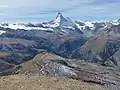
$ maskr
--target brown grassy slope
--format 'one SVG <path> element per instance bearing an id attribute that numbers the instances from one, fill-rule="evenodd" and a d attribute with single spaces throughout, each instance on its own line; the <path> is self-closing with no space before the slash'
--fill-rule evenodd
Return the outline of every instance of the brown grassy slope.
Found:
<path id="1" fill-rule="evenodd" d="M 119 88 L 120 83 L 119 70 L 116 69 L 111 67 L 106 67 L 99 65 L 91 63 L 87 63 L 83 61 L 76 60 L 70 59 L 69 60 L 61 57 L 57 55 L 51 53 L 45 52 L 42 53 L 37 55 L 31 60 L 15 67 L 14 67 L 13 71 L 13 75 L 15 73 L 21 74 L 32 75 L 44 75 L 58 77 L 64 77 L 76 79 L 81 81 L 89 83 L 93 83 L 101 85 L 106 86 L 109 88 L 113 87 L 112 88 L 111 90 L 114 90 L 114 88 L 118 88 L 115 90 L 120 90 L 120 86 Z"/>
<path id="2" fill-rule="evenodd" d="M 5 76 L 0 78 L 0 90 L 105 90 L 102 86 L 93 84 L 89 84 L 85 83 L 70 79 L 58 78 L 51 77 L 39 76 L 41 77 L 37 76 L 32 76 L 18 75 L 14 75 L 12 76 Z"/>
<path id="3" fill-rule="evenodd" d="M 95 61 L 96 59 L 98 63 L 98 60 L 100 63 L 101 59 L 103 62 L 103 58 L 99 55 L 101 51 L 102 53 L 106 47 L 108 43 L 108 38 L 105 36 L 95 36 L 93 37 L 92 37 L 82 46 L 74 51 L 73 52 L 71 55 L 72 57 L 81 59 L 85 60 L 89 62 L 97 62 Z"/>

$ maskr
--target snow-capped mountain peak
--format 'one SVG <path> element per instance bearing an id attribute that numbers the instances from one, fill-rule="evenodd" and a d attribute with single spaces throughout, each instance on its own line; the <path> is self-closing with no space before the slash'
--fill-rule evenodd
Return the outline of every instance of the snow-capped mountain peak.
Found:
<path id="1" fill-rule="evenodd" d="M 103 30 L 101 31 L 106 31 L 112 28 L 114 28 L 117 30 L 110 30 L 114 32 L 110 32 L 110 34 L 117 31 L 118 32 L 119 32 L 120 20 L 119 18 L 119 20 L 105 21 L 74 21 L 67 17 L 67 18 L 62 15 L 62 13 L 58 13 L 56 19 L 54 20 L 49 21 L 45 22 L 37 23 L 18 23 L 14 24 L 6 23 L 1 23 L 0 26 L 2 28 L 9 28 L 15 30 L 39 30 L 50 31 L 64 34 L 68 34 L 72 32 L 79 32 L 83 34 L 84 36 L 89 37 L 93 36 L 93 32 L 99 31 Z M 6 33 L 4 31 L 0 31 L 0 34 Z M 114 27 L 118 27 L 118 29 L 117 29 Z"/>
<path id="2" fill-rule="evenodd" d="M 66 20 L 65 19 L 61 13 L 58 13 L 58 14 L 55 21 L 56 22 L 60 23 L 62 20 Z"/>
<path id="3" fill-rule="evenodd" d="M 65 23 L 66 21 L 67 23 L 66 17 L 65 19 L 61 13 L 58 13 L 58 14 L 55 21 L 54 21 L 56 25 L 61 26 L 61 24 Z"/>
<path id="4" fill-rule="evenodd" d="M 54 21 L 57 27 L 58 26 L 66 28 L 72 28 L 76 27 L 76 24 L 69 18 L 62 17 L 64 16 L 60 13 L 58 13 L 58 14 L 55 21 Z"/>

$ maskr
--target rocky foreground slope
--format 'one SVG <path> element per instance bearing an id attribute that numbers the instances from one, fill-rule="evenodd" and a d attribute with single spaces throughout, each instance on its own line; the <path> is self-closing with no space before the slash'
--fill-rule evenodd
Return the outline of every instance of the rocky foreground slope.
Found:
<path id="1" fill-rule="evenodd" d="M 81 82 L 85 82 L 86 83 L 100 85 L 109 90 L 119 90 L 120 88 L 120 70 L 116 68 L 110 67 L 100 66 L 102 65 L 91 63 L 87 63 L 84 61 L 77 60 L 73 59 L 69 59 L 63 58 L 57 55 L 50 53 L 46 52 L 42 52 L 42 53 L 37 55 L 36 57 L 31 60 L 24 63 L 16 66 L 13 68 L 1 73 L 2 74 L 6 75 L 15 74 L 22 74 L 32 76 L 43 76 L 41 75 L 56 77 L 62 77 L 77 80 Z"/>

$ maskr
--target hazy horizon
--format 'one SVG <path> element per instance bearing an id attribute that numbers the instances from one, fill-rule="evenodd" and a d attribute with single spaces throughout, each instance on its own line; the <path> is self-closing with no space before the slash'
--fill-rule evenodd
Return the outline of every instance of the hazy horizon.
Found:
<path id="1" fill-rule="evenodd" d="M 120 14 L 119 10 L 120 6 L 120 0 L 83 0 L 85 1 L 79 0 L 3 0 L 1 1 L 0 2 L 0 22 L 36 22 L 50 20 L 54 20 L 58 12 L 61 12 L 65 17 L 69 17 L 74 20 L 88 20 L 92 21 L 97 20 L 111 20 L 120 19 Z"/>

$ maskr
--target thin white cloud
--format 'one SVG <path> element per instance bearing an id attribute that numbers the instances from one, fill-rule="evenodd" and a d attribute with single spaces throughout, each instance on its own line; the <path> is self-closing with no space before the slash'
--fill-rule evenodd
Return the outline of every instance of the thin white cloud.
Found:
<path id="1" fill-rule="evenodd" d="M 55 16 L 57 12 L 63 12 L 65 16 L 72 17 L 74 18 L 72 19 L 80 19 L 84 20 L 89 19 L 111 19 L 118 18 L 120 16 L 119 7 L 120 9 L 120 4 L 118 3 L 101 4 L 97 4 L 97 2 L 95 2 L 99 0 L 4 0 L 0 1 L 0 18 L 1 16 L 4 21 L 4 19 L 8 19 L 10 20 L 15 19 L 20 20 L 18 19 L 24 20 L 28 19 L 29 20 L 42 20 L 53 19 Z M 91 17 L 93 18 L 90 18 Z"/>

